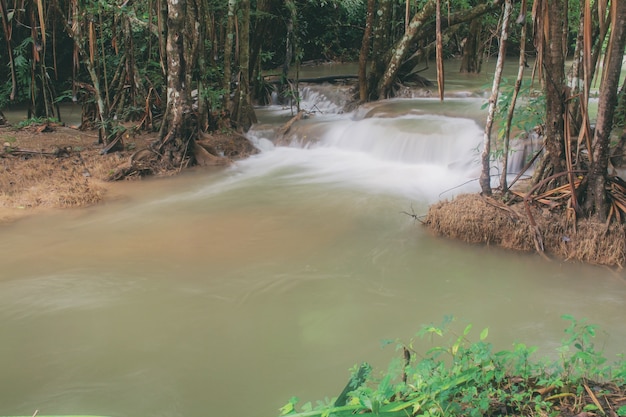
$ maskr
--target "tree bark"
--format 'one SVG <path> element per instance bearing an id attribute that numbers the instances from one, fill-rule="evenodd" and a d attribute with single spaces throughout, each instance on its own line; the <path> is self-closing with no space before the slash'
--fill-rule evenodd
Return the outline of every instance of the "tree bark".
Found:
<path id="1" fill-rule="evenodd" d="M 359 98 L 360 102 L 366 102 L 368 97 L 368 87 L 366 73 L 367 65 L 370 49 L 372 29 L 374 18 L 374 9 L 376 2 L 375 0 L 368 0 L 367 5 L 365 28 L 362 41 L 359 57 L 359 71 L 358 75 L 359 85 Z M 407 1 L 408 6 L 408 0 Z"/>
<path id="2" fill-rule="evenodd" d="M 609 207 L 606 192 L 606 183 L 610 150 L 610 136 L 613 124 L 613 118 L 617 101 L 617 92 L 622 64 L 624 49 L 626 42 L 626 2 L 622 1 L 612 2 L 613 14 L 611 33 L 607 49 L 607 60 L 600 89 L 597 118 L 593 146 L 593 161 L 590 168 L 585 207 L 589 213 L 593 214 L 602 221 L 606 220 Z"/>
<path id="3" fill-rule="evenodd" d="M 391 96 L 393 92 L 392 87 L 395 80 L 402 68 L 408 68 L 404 73 L 410 73 L 412 69 L 416 64 L 414 57 L 405 60 L 413 45 L 429 31 L 435 30 L 429 23 L 435 12 L 435 0 L 429 0 L 418 13 L 414 15 L 404 35 L 391 50 L 391 53 L 384 52 L 384 56 L 387 63 L 385 70 L 379 71 L 378 84 L 376 84 L 376 94 L 370 94 L 372 99 L 383 98 Z M 469 10 L 453 13 L 441 22 L 442 30 L 454 25 L 470 21 L 486 13 L 494 10 L 501 5 L 502 0 L 492 0 L 478 5 Z M 375 47 L 373 53 L 374 57 L 376 53 Z"/>
<path id="4" fill-rule="evenodd" d="M 242 18 L 240 36 L 240 53 L 239 82 L 232 113 L 232 119 L 235 123 L 238 130 L 246 132 L 256 120 L 257 122 L 255 113 L 250 101 L 249 62 L 250 64 L 249 45 L 250 13 L 250 0 L 240 0 Z"/>
<path id="5" fill-rule="evenodd" d="M 544 134 L 544 147 L 545 151 L 544 158 L 548 158 L 544 169 L 536 171 L 534 178 L 534 183 L 538 183 L 544 179 L 565 170 L 565 157 L 564 152 L 565 144 L 564 121 L 566 92 L 564 68 L 565 64 L 565 55 L 563 45 L 563 30 L 566 20 L 565 16 L 567 9 L 565 0 L 543 0 L 538 5 L 539 16 L 538 25 L 538 30 L 547 35 L 541 38 L 537 49 L 541 51 L 541 60 L 543 64 L 543 69 L 542 73 L 546 98 L 546 124 Z M 560 177 L 558 184 L 565 177 Z"/>
<path id="6" fill-rule="evenodd" d="M 250 55 L 250 78 L 255 86 L 261 80 L 261 76 L 258 72 L 261 67 L 261 54 L 263 46 L 273 25 L 277 23 L 273 15 L 274 11 L 277 7 L 276 0 L 257 0 L 256 15 L 254 25 L 254 35 L 251 40 Z M 254 88 L 253 91 L 262 91 L 258 88 Z"/>
<path id="7" fill-rule="evenodd" d="M 508 160 L 510 148 L 510 137 L 512 124 L 517 98 L 522 84 L 525 66 L 526 65 L 525 54 L 526 33 L 527 29 L 526 24 L 526 10 L 522 5 L 522 10 L 520 10 L 520 15 L 516 22 L 521 23 L 520 40 L 520 48 L 518 66 L 518 73 L 514 87 L 513 95 L 509 104 L 509 108 L 507 114 L 507 118 L 505 126 L 505 131 L 503 143 L 503 149 L 502 170 L 500 178 L 500 186 L 504 194 L 508 191 L 507 173 L 508 169 Z"/>
<path id="8" fill-rule="evenodd" d="M 436 55 L 437 77 L 437 81 L 439 97 L 442 102 L 444 98 L 444 73 L 443 50 L 442 32 L 441 21 L 441 0 L 436 0 Z"/>
<path id="9" fill-rule="evenodd" d="M 414 43 L 415 36 L 418 31 L 435 12 L 436 8 L 436 4 L 435 0 L 429 0 L 424 6 L 421 11 L 415 14 L 410 23 L 405 34 L 399 42 L 394 47 L 390 58 L 377 88 L 378 98 L 389 98 L 392 94 L 392 87 L 400 67 L 409 51 L 409 47 Z"/>
<path id="10" fill-rule="evenodd" d="M 224 44 L 224 76 L 222 86 L 225 92 L 224 94 L 223 107 L 226 109 L 230 109 L 232 105 L 231 100 L 232 65 L 233 44 L 233 40 L 235 36 L 234 29 L 235 25 L 234 25 L 237 1 L 238 0 L 228 0 L 227 23 L 226 34 Z"/>
<path id="11" fill-rule="evenodd" d="M 481 46 L 482 42 L 482 19 L 478 18 L 472 20 L 469 27 L 469 32 L 464 44 L 461 64 L 460 69 L 460 73 L 480 73 L 482 62 L 482 55 L 483 51 Z"/>
<path id="12" fill-rule="evenodd" d="M 167 102 L 159 137 L 160 139 L 157 147 L 162 163 L 169 168 L 178 168 L 183 166 L 194 149 L 188 144 L 192 139 L 190 92 L 190 87 L 187 83 L 187 74 L 188 68 L 185 58 L 185 18 L 187 11 L 187 0 L 167 0 L 168 11 L 166 48 L 167 56 Z"/>
<path id="13" fill-rule="evenodd" d="M 10 41 L 11 37 L 11 30 L 10 25 L 7 14 L 7 9 L 6 0 L 0 0 L 0 20 L 2 20 L 3 33 L 5 38 L 6 48 L 7 54 L 9 58 L 9 66 L 11 74 L 11 81 L 12 85 L 11 92 L 9 96 L 10 101 L 14 101 L 17 93 L 17 83 L 15 63 L 14 63 L 12 46 Z"/>
<path id="14" fill-rule="evenodd" d="M 499 87 L 502 76 L 503 65 L 506 53 L 506 43 L 508 38 L 509 24 L 512 11 L 512 0 L 505 0 L 505 4 L 502 23 L 499 51 L 493 82 L 491 95 L 489 100 L 488 115 L 485 130 L 482 156 L 481 154 L 482 168 L 481 175 L 479 181 L 482 194 L 488 196 L 492 194 L 491 186 L 490 173 L 491 134 L 494 116 L 497 104 L 499 93 Z"/>
<path id="15" fill-rule="evenodd" d="M 388 31 L 391 21 L 391 9 L 393 4 L 391 0 L 379 0 L 376 20 L 373 33 L 371 57 L 372 57 L 369 74 L 367 75 L 368 81 L 368 100 L 376 100 L 381 97 L 379 94 L 378 84 L 385 70 L 389 44 Z"/>

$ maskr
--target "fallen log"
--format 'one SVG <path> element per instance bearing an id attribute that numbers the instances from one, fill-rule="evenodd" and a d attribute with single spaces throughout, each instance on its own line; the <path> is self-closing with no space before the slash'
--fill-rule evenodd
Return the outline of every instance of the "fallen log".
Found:
<path id="1" fill-rule="evenodd" d="M 357 75 L 331 75 L 329 76 L 315 77 L 305 78 L 301 78 L 297 80 L 300 83 L 318 83 L 316 84 L 327 82 L 333 84 L 340 81 L 345 80 L 359 79 Z M 282 80 L 279 77 L 274 79 L 266 79 L 267 82 L 273 84 L 281 84 L 286 82 L 289 83 L 295 83 L 296 80 L 292 79 Z"/>

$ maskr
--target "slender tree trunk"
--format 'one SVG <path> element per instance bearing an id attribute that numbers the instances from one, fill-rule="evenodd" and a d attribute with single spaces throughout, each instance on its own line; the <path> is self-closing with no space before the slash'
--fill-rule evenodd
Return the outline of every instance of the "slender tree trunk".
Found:
<path id="1" fill-rule="evenodd" d="M 157 21 L 159 37 L 160 65 L 165 79 L 167 77 L 167 35 L 168 26 L 167 22 L 168 12 L 168 5 L 167 0 L 157 0 L 158 13 L 158 17 Z"/>
<path id="2" fill-rule="evenodd" d="M 160 132 L 160 139 L 157 148 L 161 156 L 161 162 L 169 168 L 177 168 L 182 167 L 194 148 L 188 145 L 192 138 L 190 94 L 189 87 L 186 83 L 188 67 L 185 58 L 185 18 L 187 11 L 187 0 L 167 0 L 168 13 L 167 20 L 167 39 L 166 43 L 167 61 L 167 99 L 166 110 Z"/>
<path id="3" fill-rule="evenodd" d="M 424 24 L 426 20 L 434 14 L 436 9 L 436 4 L 435 0 L 429 0 L 420 11 L 413 17 L 403 38 L 397 43 L 393 49 L 392 54 L 387 64 L 384 73 L 381 78 L 377 88 L 378 98 L 386 98 L 392 96 L 392 87 L 400 67 L 409 51 L 409 47 L 414 43 L 415 35 Z M 372 53 L 376 54 L 376 50 Z"/>
<path id="4" fill-rule="evenodd" d="M 375 100 L 381 97 L 379 94 L 378 84 L 385 70 L 389 44 L 388 31 L 391 21 L 391 9 L 393 4 L 391 0 L 379 0 L 376 12 L 376 19 L 373 34 L 370 70 L 367 75 L 368 81 L 368 86 L 369 100 Z"/>
<path id="5" fill-rule="evenodd" d="M 444 73 L 443 50 L 442 32 L 441 21 L 441 0 L 436 0 L 436 55 L 437 77 L 437 81 L 439 97 L 442 102 L 444 98 Z"/>
<path id="6" fill-rule="evenodd" d="M 481 45 L 482 41 L 482 33 L 483 27 L 481 18 L 477 18 L 472 20 L 469 27 L 469 32 L 463 47 L 463 51 L 460 72 L 463 73 L 480 73 L 482 62 L 482 49 Z"/>
<path id="7" fill-rule="evenodd" d="M 359 57 L 359 71 L 358 75 L 359 83 L 359 98 L 360 102 L 366 102 L 368 97 L 368 88 L 366 72 L 370 48 L 373 22 L 374 20 L 374 11 L 376 0 L 368 0 L 367 5 L 365 28 L 362 41 Z M 407 8 L 408 6 L 408 0 L 407 1 Z M 407 23 L 408 25 L 408 18 Z"/>
<path id="8" fill-rule="evenodd" d="M 509 25 L 512 8 L 512 0 L 505 0 L 505 4 L 502 23 L 499 51 L 493 82 L 491 95 L 489 100 L 488 115 L 485 130 L 483 148 L 481 157 L 482 165 L 482 170 L 479 182 L 481 187 L 482 194 L 489 196 L 492 192 L 490 182 L 490 172 L 491 134 L 494 116 L 499 93 L 499 87 L 502 76 L 503 65 L 506 53 L 506 44 L 508 37 Z"/>
<path id="9" fill-rule="evenodd" d="M 8 13 L 7 9 L 6 0 L 0 0 L 0 18 L 2 22 L 3 31 L 5 40 L 7 53 L 9 58 L 9 64 L 11 75 L 11 79 L 12 85 L 11 92 L 9 96 L 10 101 L 14 101 L 17 91 L 17 84 L 16 71 L 13 56 L 13 52 L 11 43 L 10 38 L 11 40 L 11 29 L 7 13 Z"/>
<path id="10" fill-rule="evenodd" d="M 87 41 L 84 32 L 84 26 L 86 18 L 77 1 L 74 0 L 70 2 L 71 22 L 66 22 L 66 28 L 67 32 L 74 41 L 75 48 L 78 50 L 78 54 L 82 60 L 89 75 L 92 85 L 98 120 L 100 141 L 108 145 L 109 131 L 107 124 L 108 120 L 108 110 L 105 105 L 101 91 L 100 80 L 93 62 L 87 49 Z"/>
<path id="11" fill-rule="evenodd" d="M 257 121 L 255 113 L 250 101 L 249 64 L 249 40 L 250 18 L 250 0 L 240 0 L 242 15 L 240 38 L 240 59 L 239 84 L 235 99 L 234 108 L 232 114 L 232 119 L 239 130 L 246 131 Z"/>
<path id="12" fill-rule="evenodd" d="M 622 1 L 611 2 L 613 18 L 611 34 L 607 50 L 607 58 L 600 90 L 597 119 L 593 147 L 593 160 L 589 174 L 586 201 L 586 211 L 593 213 L 602 221 L 606 221 L 608 210 L 608 203 L 606 195 L 606 181 L 610 151 L 609 147 L 614 113 L 617 102 L 617 90 L 619 86 L 619 80 L 626 41 L 626 2 Z"/>
<path id="13" fill-rule="evenodd" d="M 232 64 L 233 41 L 235 36 L 234 29 L 234 25 L 237 2 L 237 0 L 228 0 L 227 25 L 224 47 L 224 75 L 222 88 L 225 90 L 223 106 L 226 109 L 230 109 L 232 105 L 231 102 Z"/>
<path id="14" fill-rule="evenodd" d="M 573 133 L 579 132 L 582 121 L 582 117 L 580 111 L 581 107 L 580 103 L 585 97 L 579 96 L 583 89 L 584 73 L 583 75 L 584 39 L 585 23 L 582 15 L 581 15 L 572 63 L 568 75 L 568 84 L 570 98 L 578 97 L 578 99 L 573 99 L 568 107 L 571 114 L 570 121 L 571 125 L 569 130 Z M 582 12 L 584 9 L 585 0 L 579 0 L 579 8 Z"/>
<path id="15" fill-rule="evenodd" d="M 546 124 L 544 134 L 544 144 L 546 164 L 543 164 L 544 168 L 535 172 L 534 180 L 535 184 L 554 174 L 565 171 L 565 140 L 564 121 L 566 92 L 564 68 L 565 64 L 565 55 L 563 45 L 563 27 L 566 21 L 565 16 L 567 9 L 565 0 L 542 0 L 538 5 L 539 19 L 539 30 L 546 34 L 540 41 L 538 48 L 541 52 L 541 61 L 543 65 L 542 73 L 546 98 Z M 561 183 L 564 177 L 556 182 Z"/>
<path id="16" fill-rule="evenodd" d="M 261 51 L 273 24 L 277 23 L 273 15 L 276 4 L 276 0 L 258 0 L 256 7 L 256 14 L 253 31 L 254 35 L 251 40 L 250 65 L 250 76 L 253 86 L 258 87 L 261 80 L 261 76 L 260 72 L 261 66 Z M 253 88 L 254 95 L 258 100 L 261 89 L 257 88 Z"/>
<path id="17" fill-rule="evenodd" d="M 517 99 L 522 83 L 526 63 L 525 56 L 526 28 L 526 10 L 522 9 L 517 22 L 521 22 L 520 41 L 520 49 L 518 67 L 518 74 L 516 80 L 512 97 L 509 106 L 505 128 L 503 151 L 502 170 L 500 178 L 500 184 L 503 194 L 508 191 L 507 175 L 508 167 L 508 159 L 510 148 L 509 144 L 510 140 L 511 127 Z"/>
<path id="18" fill-rule="evenodd" d="M 408 72 L 417 64 L 413 58 L 406 59 L 412 47 L 426 32 L 434 30 L 429 21 L 435 13 L 435 0 L 429 0 L 418 13 L 414 15 L 403 37 L 391 48 L 391 52 L 381 51 L 374 47 L 371 54 L 376 58 L 377 52 L 381 53 L 386 64 L 386 68 L 370 72 L 377 77 L 372 78 L 377 82 L 374 87 L 370 86 L 372 99 L 385 98 L 393 95 L 392 87 L 395 80 L 402 68 L 409 68 Z M 502 0 L 490 0 L 476 6 L 469 10 L 453 13 L 441 22 L 442 29 L 464 22 L 470 21 L 486 13 L 494 10 L 501 5 Z"/>

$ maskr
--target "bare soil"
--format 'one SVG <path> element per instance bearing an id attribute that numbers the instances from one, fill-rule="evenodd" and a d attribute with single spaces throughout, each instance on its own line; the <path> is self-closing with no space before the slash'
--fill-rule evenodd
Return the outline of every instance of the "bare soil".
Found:
<path id="1" fill-rule="evenodd" d="M 97 132 L 80 130 L 60 125 L 44 124 L 18 129 L 7 125 L 0 126 L 0 223 L 10 221 L 42 210 L 51 209 L 82 207 L 96 204 L 104 200 L 113 186 L 112 180 L 121 178 L 119 172 L 128 172 L 125 168 L 142 163 L 147 164 L 148 145 L 156 139 L 157 133 L 134 133 L 131 128 L 123 136 L 124 150 L 102 155 L 103 146 L 99 144 Z M 251 144 L 240 135 L 232 133 L 213 135 L 205 135 L 197 142 L 198 164 L 202 166 L 217 165 L 226 165 L 237 159 L 246 157 L 255 152 Z M 170 170 L 150 170 L 150 174 L 160 176 L 174 175 L 185 167 Z M 142 171 L 136 171 L 122 177 L 126 180 L 141 179 Z"/>

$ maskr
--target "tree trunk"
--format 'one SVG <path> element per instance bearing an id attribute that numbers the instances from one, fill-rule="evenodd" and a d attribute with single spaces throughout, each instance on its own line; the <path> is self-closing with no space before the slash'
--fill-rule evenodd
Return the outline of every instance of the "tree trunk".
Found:
<path id="1" fill-rule="evenodd" d="M 234 29 L 234 25 L 237 1 L 238 0 L 228 0 L 227 25 L 226 34 L 224 44 L 224 75 L 222 87 L 225 90 L 223 106 L 226 109 L 230 109 L 232 105 L 231 100 L 232 65 L 233 41 L 235 36 Z"/>
<path id="2" fill-rule="evenodd" d="M 469 27 L 469 32 L 464 44 L 460 71 L 462 73 L 480 73 L 482 62 L 482 31 L 483 27 L 481 18 L 477 18 L 472 20 Z"/>
<path id="3" fill-rule="evenodd" d="M 66 21 L 66 28 L 67 32 L 74 41 L 74 45 L 77 50 L 88 72 L 92 85 L 98 120 L 100 141 L 106 145 L 108 140 L 109 133 L 108 120 L 108 110 L 105 105 L 101 92 L 100 81 L 93 63 L 87 51 L 87 43 L 83 28 L 83 24 L 87 19 L 83 10 L 81 10 L 77 1 L 70 2 L 71 16 L 71 23 Z"/>
<path id="4" fill-rule="evenodd" d="M 584 38 L 585 24 L 583 16 L 581 15 L 572 63 L 567 76 L 568 80 L 569 93 L 570 97 L 576 97 L 582 92 L 583 88 L 584 75 L 583 72 L 584 68 L 583 64 L 584 50 Z M 581 97 L 570 101 L 569 110 L 571 114 L 570 121 L 570 131 L 575 134 L 579 132 L 580 127 L 582 124 L 582 119 L 580 101 L 585 97 Z M 579 0 L 579 9 L 583 12 L 585 0 Z"/>
<path id="5" fill-rule="evenodd" d="M 611 33 L 607 50 L 607 57 L 601 85 L 598 106 L 598 112 L 593 147 L 593 160 L 589 173 L 585 208 L 589 213 L 594 214 L 602 221 L 606 220 L 609 206 L 606 193 L 606 181 L 610 151 L 609 146 L 614 114 L 617 101 L 617 92 L 622 64 L 624 49 L 626 42 L 626 2 L 622 1 L 611 2 L 613 18 Z"/>
<path id="6" fill-rule="evenodd" d="M 254 28 L 254 35 L 251 40 L 250 57 L 250 77 L 254 85 L 258 87 L 258 84 L 261 80 L 261 76 L 259 73 L 261 66 L 261 51 L 271 29 L 273 24 L 277 22 L 272 18 L 275 7 L 275 0 L 257 0 L 256 13 Z M 253 88 L 252 90 L 259 93 L 263 91 L 259 88 Z M 260 99 L 260 94 L 255 93 L 256 98 Z"/>
<path id="7" fill-rule="evenodd" d="M 566 20 L 565 16 L 567 9 L 565 0 L 543 0 L 538 6 L 540 20 L 538 20 L 539 31 L 545 32 L 546 36 L 541 39 L 537 49 L 541 51 L 542 72 L 546 98 L 546 124 L 544 134 L 544 146 L 545 152 L 544 156 L 547 160 L 543 170 L 536 170 L 533 182 L 537 183 L 553 174 L 557 174 L 565 170 L 565 156 L 564 152 L 565 144 L 564 121 L 566 92 L 564 71 L 565 59 L 563 44 L 563 30 Z M 564 177 L 560 177 L 560 184 Z"/>
<path id="8" fill-rule="evenodd" d="M 250 61 L 249 50 L 250 9 L 250 0 L 240 0 L 242 15 L 240 38 L 240 51 L 239 55 L 240 59 L 239 76 L 239 82 L 232 113 L 232 118 L 238 130 L 246 132 L 256 120 L 257 122 L 255 113 L 250 101 L 249 65 Z"/>
<path id="9" fill-rule="evenodd" d="M 439 97 L 442 102 L 444 98 L 444 73 L 443 50 L 442 32 L 441 23 L 441 0 L 436 0 L 436 55 L 437 77 L 437 81 Z"/>
<path id="10" fill-rule="evenodd" d="M 168 0 L 167 37 L 166 43 L 167 61 L 167 102 L 159 137 L 159 142 L 156 146 L 161 158 L 161 163 L 168 168 L 179 168 L 183 166 L 193 151 L 193 147 L 189 145 L 193 134 L 190 98 L 190 86 L 186 84 L 187 72 L 188 68 L 185 59 L 185 18 L 187 11 L 187 0 Z"/>
<path id="11" fill-rule="evenodd" d="M 17 81 L 15 63 L 14 63 L 12 46 L 11 43 L 11 29 L 7 13 L 8 13 L 6 2 L 6 0 L 0 0 L 0 19 L 2 22 L 2 27 L 6 45 L 6 49 L 9 60 L 9 66 L 11 74 L 11 81 L 12 85 L 11 92 L 9 96 L 10 101 L 14 101 L 17 93 Z"/>
<path id="12" fill-rule="evenodd" d="M 363 103 L 367 101 L 368 95 L 368 87 L 366 73 L 367 65 L 370 49 L 372 29 L 374 18 L 374 10 L 376 2 L 375 0 L 368 0 L 367 5 L 365 28 L 362 41 L 359 57 L 359 71 L 358 75 L 359 83 L 359 101 Z M 408 6 L 408 0 L 407 1 Z"/>
<path id="13" fill-rule="evenodd" d="M 512 0 L 505 0 L 505 4 L 503 16 L 500 40 L 499 51 L 493 82 L 491 95 L 489 100 L 488 115 L 485 130 L 482 156 L 481 154 L 482 168 L 481 175 L 479 180 L 481 188 L 482 194 L 487 196 L 491 195 L 490 174 L 491 133 L 495 111 L 499 94 L 499 87 L 502 76 L 503 65 L 506 53 L 506 43 L 508 38 L 509 24 L 512 11 Z"/>
<path id="14" fill-rule="evenodd" d="M 379 0 L 378 9 L 376 12 L 376 20 L 373 35 L 371 56 L 372 60 L 369 73 L 367 76 L 368 80 L 368 91 L 369 95 L 368 100 L 376 100 L 382 96 L 379 95 L 378 84 L 385 70 L 389 44 L 388 31 L 391 21 L 391 9 L 393 4 L 391 0 Z"/>
<path id="15" fill-rule="evenodd" d="M 525 66 L 526 66 L 525 53 L 526 34 L 527 30 L 526 23 L 526 11 L 523 4 L 517 22 L 521 24 L 520 39 L 520 48 L 518 66 L 518 73 L 514 87 L 513 95 L 510 101 L 507 116 L 505 127 L 505 132 L 503 142 L 503 150 L 502 169 L 500 179 L 500 186 L 504 194 L 508 191 L 507 173 L 508 169 L 508 160 L 510 149 L 510 137 L 512 124 L 517 98 L 522 84 Z"/>
<path id="16" fill-rule="evenodd" d="M 424 6 L 420 12 L 414 15 L 403 38 L 396 44 L 392 51 L 392 54 L 387 64 L 386 68 L 377 88 L 377 94 L 378 98 L 387 98 L 392 96 L 392 87 L 400 67 L 409 51 L 409 47 L 414 43 L 415 35 L 421 27 L 425 24 L 426 20 L 432 16 L 435 12 L 436 6 L 435 0 L 429 0 Z"/>
<path id="17" fill-rule="evenodd" d="M 404 35 L 391 50 L 391 53 L 383 52 L 383 56 L 387 62 L 386 69 L 380 70 L 377 80 L 379 80 L 375 87 L 376 93 L 372 91 L 371 95 L 373 99 L 389 97 L 393 94 L 392 87 L 394 82 L 400 72 L 410 73 L 413 68 L 416 64 L 414 57 L 417 58 L 417 54 L 407 60 L 405 60 L 413 45 L 429 31 L 435 30 L 429 23 L 429 19 L 435 14 L 435 4 L 434 0 L 429 0 L 422 8 L 419 12 L 414 15 Z M 469 10 L 453 13 L 441 22 L 442 29 L 464 22 L 470 21 L 486 13 L 494 10 L 500 6 L 502 2 L 501 0 L 492 0 L 478 5 Z M 376 56 L 376 50 L 374 47 L 372 55 Z M 409 68 L 405 70 L 401 69 Z"/>

